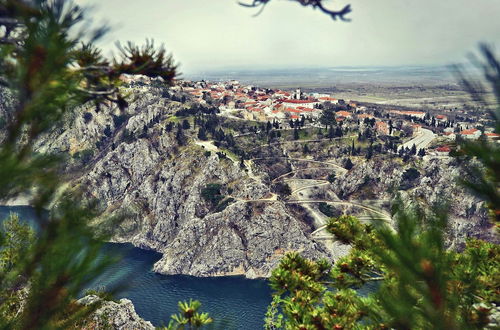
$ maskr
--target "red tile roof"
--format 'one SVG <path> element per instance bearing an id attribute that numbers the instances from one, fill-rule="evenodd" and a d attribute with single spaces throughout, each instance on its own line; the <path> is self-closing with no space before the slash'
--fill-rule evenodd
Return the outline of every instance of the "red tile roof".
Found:
<path id="1" fill-rule="evenodd" d="M 282 101 L 284 103 L 301 104 L 305 104 L 314 103 L 314 101 L 310 100 L 279 100 Z"/>
<path id="2" fill-rule="evenodd" d="M 442 147 L 438 147 L 436 150 L 439 152 L 450 152 L 451 150 L 451 148 L 447 146 L 440 146 Z"/>
<path id="3" fill-rule="evenodd" d="M 339 111 L 335 113 L 337 114 L 335 115 L 345 117 L 350 117 L 351 115 L 351 113 L 346 111 Z"/>
<path id="4" fill-rule="evenodd" d="M 486 136 L 493 137 L 500 137 L 500 134 L 496 133 L 485 133 Z"/>
<path id="5" fill-rule="evenodd" d="M 466 129 L 468 130 L 464 130 L 460 132 L 460 134 L 465 135 L 472 135 L 478 132 L 478 130 L 476 129 Z"/>

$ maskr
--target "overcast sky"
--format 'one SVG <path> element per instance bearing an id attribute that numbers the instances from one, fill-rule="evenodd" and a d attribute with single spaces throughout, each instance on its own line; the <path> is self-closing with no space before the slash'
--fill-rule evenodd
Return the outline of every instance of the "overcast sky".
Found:
<path id="1" fill-rule="evenodd" d="M 101 42 L 102 47 L 110 50 L 115 40 L 141 42 L 148 38 L 154 38 L 157 43 L 164 43 L 181 65 L 181 71 L 185 73 L 223 69 L 244 69 L 293 68 L 347 66 L 397 65 L 438 65 L 461 61 L 482 41 L 500 45 L 500 0 L 339 0 L 327 2 L 330 7 L 341 7 L 349 2 L 353 9 L 350 23 L 334 21 L 324 14 L 285 0 L 272 0 L 259 17 L 251 17 L 257 10 L 240 7 L 235 0 L 75 0 L 80 4 L 94 7 L 88 14 L 97 22 L 107 22 L 113 29 Z"/>

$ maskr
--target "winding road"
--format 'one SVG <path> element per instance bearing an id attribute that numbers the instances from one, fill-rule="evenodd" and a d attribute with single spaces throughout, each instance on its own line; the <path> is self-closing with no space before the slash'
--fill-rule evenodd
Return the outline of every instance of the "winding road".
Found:
<path id="1" fill-rule="evenodd" d="M 309 214 L 313 220 L 313 224 L 316 229 L 310 234 L 313 239 L 321 240 L 326 247 L 333 251 L 334 247 L 335 237 L 326 231 L 326 226 L 328 217 L 316 208 L 314 204 L 324 203 L 332 205 L 340 205 L 353 207 L 365 211 L 365 214 L 358 216 L 359 220 L 365 222 L 377 221 L 391 222 L 391 216 L 387 213 L 377 207 L 368 204 L 373 204 L 375 201 L 350 201 L 340 200 L 337 196 L 333 196 L 333 200 L 323 199 L 309 199 L 308 196 L 316 193 L 313 191 L 308 195 L 307 190 L 317 189 L 322 186 L 330 185 L 329 181 L 322 179 L 313 179 L 291 178 L 288 176 L 307 170 L 332 170 L 341 175 L 345 175 L 348 170 L 334 163 L 327 161 L 319 161 L 311 159 L 282 157 L 264 157 L 245 160 L 244 164 L 247 170 L 247 175 L 258 182 L 261 179 L 254 173 L 252 168 L 255 161 L 274 159 L 279 158 L 299 162 L 308 162 L 319 166 L 300 169 L 292 169 L 292 171 L 285 173 L 272 180 L 272 184 L 281 180 L 295 186 L 291 192 L 288 200 L 284 201 L 285 204 L 300 204 Z M 239 203 L 268 202 L 276 202 L 278 199 L 278 194 L 272 193 L 269 197 L 257 199 L 245 199 L 232 197 Z M 209 151 L 217 152 L 222 151 L 212 143 L 214 141 L 196 141 L 195 143 L 200 146 Z M 412 140 L 419 138 L 424 140 L 416 143 L 427 143 L 429 135 L 424 132 L 422 135 Z M 240 161 L 230 158 L 237 165 Z M 432 135 L 431 142 L 433 137 L 433 133 L 429 131 Z"/>

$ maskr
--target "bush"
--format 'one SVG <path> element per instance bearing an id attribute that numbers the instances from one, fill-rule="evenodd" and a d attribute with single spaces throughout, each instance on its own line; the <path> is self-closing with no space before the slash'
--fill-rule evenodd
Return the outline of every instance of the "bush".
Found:
<path id="1" fill-rule="evenodd" d="M 201 191 L 201 195 L 203 199 L 207 202 L 208 202 L 214 207 L 220 203 L 220 201 L 224 199 L 224 195 L 221 194 L 221 190 L 222 186 L 221 184 L 207 184 Z"/>
<path id="2" fill-rule="evenodd" d="M 414 185 L 414 181 L 419 178 L 420 174 L 419 171 L 414 168 L 408 168 L 403 174 L 400 185 L 400 189 L 403 190 L 407 190 L 413 187 Z"/>
<path id="3" fill-rule="evenodd" d="M 123 123 L 127 121 L 129 117 L 127 115 L 123 114 L 124 115 L 114 115 L 112 116 L 115 127 L 116 128 L 120 127 Z"/>
<path id="4" fill-rule="evenodd" d="M 87 124 L 91 122 L 93 118 L 93 117 L 92 113 L 88 112 L 85 112 L 83 115 L 84 122 Z"/>
<path id="5" fill-rule="evenodd" d="M 324 202 L 320 202 L 322 203 L 319 203 L 319 210 L 324 214 L 329 217 L 334 217 L 339 215 L 339 211 L 338 211 L 331 206 Z"/>
<path id="6" fill-rule="evenodd" d="M 135 138 L 134 133 L 126 129 L 123 132 L 122 138 L 125 143 L 129 144 L 133 142 Z"/>
<path id="7" fill-rule="evenodd" d="M 216 212 L 221 212 L 228 206 L 233 202 L 234 202 L 234 198 L 230 198 L 232 197 L 225 199 L 216 206 L 215 211 Z"/>
<path id="8" fill-rule="evenodd" d="M 106 125 L 106 126 L 103 132 L 105 136 L 109 138 L 110 137 L 112 136 L 112 133 L 110 125 Z"/>
<path id="9" fill-rule="evenodd" d="M 88 163 L 92 158 L 93 156 L 93 150 L 89 149 L 84 149 L 73 154 L 73 157 L 78 160 L 84 164 Z"/>
<path id="10" fill-rule="evenodd" d="M 327 225 L 327 231 L 331 233 L 337 237 L 341 242 L 346 243 L 353 243 L 355 238 L 360 236 L 363 231 L 363 226 L 358 219 L 352 216 L 346 215 L 342 215 L 337 218 L 329 218 Z"/>
<path id="11" fill-rule="evenodd" d="M 281 183 L 277 183 L 274 187 L 275 187 L 275 192 L 282 196 L 286 197 L 290 196 L 292 192 L 290 187 L 288 184 L 279 182 Z"/>
<path id="12" fill-rule="evenodd" d="M 350 159 L 348 158 L 345 163 L 344 166 L 347 170 L 351 170 L 354 166 L 354 165 Z"/>

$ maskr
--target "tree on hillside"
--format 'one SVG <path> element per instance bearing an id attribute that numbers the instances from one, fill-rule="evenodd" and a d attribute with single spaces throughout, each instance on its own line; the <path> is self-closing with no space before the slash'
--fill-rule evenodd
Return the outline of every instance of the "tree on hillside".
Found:
<path id="1" fill-rule="evenodd" d="M 345 162 L 344 166 L 347 170 L 351 170 L 352 169 L 354 165 L 349 157 Z"/>
<path id="2" fill-rule="evenodd" d="M 299 140 L 300 137 L 299 132 L 297 128 L 294 128 L 293 135 L 293 139 L 295 140 Z"/>
<path id="3" fill-rule="evenodd" d="M 333 109 L 332 108 L 328 108 L 323 110 L 321 116 L 319 120 L 321 124 L 325 125 L 325 127 L 336 125 L 336 115 Z"/>
<path id="4" fill-rule="evenodd" d="M 204 127 L 200 127 L 197 135 L 198 139 L 205 141 L 208 139 L 206 133 L 206 131 Z"/>

